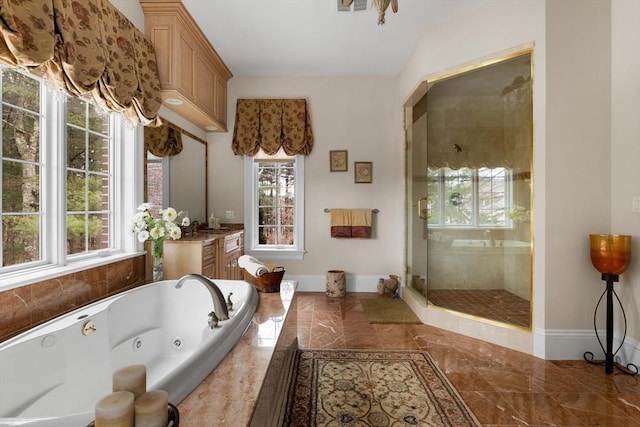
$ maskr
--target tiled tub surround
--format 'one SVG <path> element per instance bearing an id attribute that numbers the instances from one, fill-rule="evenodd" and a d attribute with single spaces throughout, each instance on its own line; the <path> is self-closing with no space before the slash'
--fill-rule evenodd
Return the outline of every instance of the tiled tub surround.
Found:
<path id="1" fill-rule="evenodd" d="M 297 346 L 297 306 L 298 294 L 294 293 L 296 282 L 283 280 L 280 293 L 261 293 L 257 311 L 243 336 L 211 374 L 188 396 L 178 406 L 180 413 L 180 425 L 187 427 L 211 426 L 222 427 L 233 427 L 253 425 L 263 427 L 280 425 L 278 421 L 284 409 L 288 379 L 291 374 L 291 367 L 289 363 Z"/>
<path id="2" fill-rule="evenodd" d="M 16 288 L 0 292 L 0 342 L 4 341 L 49 320 L 80 307 L 145 283 L 145 255 L 131 258 L 105 265 Z"/>
<path id="3" fill-rule="evenodd" d="M 112 373 L 123 367 L 140 364 L 146 366 L 146 386 L 148 390 L 166 390 L 170 402 L 180 402 L 206 377 L 234 346 L 254 317 L 259 298 L 257 290 L 247 282 L 230 280 L 215 280 L 222 295 L 232 295 L 234 304 L 228 320 L 220 321 L 219 328 L 209 328 L 207 315 L 214 307 L 210 292 L 204 284 L 193 278 L 187 278 L 178 289 L 176 280 L 158 282 L 136 288 L 99 301 L 59 317 L 0 345 L 0 425 L 33 425 L 53 427 L 67 427 L 77 425 L 88 425 L 94 417 L 94 405 L 102 397 L 112 392 Z"/>

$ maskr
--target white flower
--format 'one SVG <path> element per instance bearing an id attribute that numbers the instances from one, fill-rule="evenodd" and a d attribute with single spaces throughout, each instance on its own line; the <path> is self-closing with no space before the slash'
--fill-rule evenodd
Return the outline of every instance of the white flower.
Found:
<path id="1" fill-rule="evenodd" d="M 181 226 L 186 227 L 188 227 L 190 225 L 190 221 L 188 217 L 185 217 L 182 219 Z"/>
<path id="2" fill-rule="evenodd" d="M 143 203 L 136 209 L 139 211 L 149 211 L 151 207 L 152 206 L 148 203 Z"/>
<path id="3" fill-rule="evenodd" d="M 154 240 L 156 240 L 164 237 L 165 233 L 165 229 L 162 225 L 158 225 L 153 228 L 149 231 L 150 237 Z"/>
<path id="4" fill-rule="evenodd" d="M 175 226 L 169 228 L 169 237 L 174 240 L 176 240 L 180 238 L 181 236 L 181 230 L 179 227 Z"/>
<path id="5" fill-rule="evenodd" d="M 175 221 L 177 217 L 177 213 L 175 209 L 170 207 L 165 210 L 161 211 L 162 217 L 163 220 L 169 222 L 173 222 Z"/>
<path id="6" fill-rule="evenodd" d="M 135 231 L 139 231 L 147 229 L 146 217 L 145 212 L 137 212 L 133 217 L 131 221 L 132 225 L 132 229 L 135 233 Z"/>
<path id="7" fill-rule="evenodd" d="M 146 241 L 149 237 L 149 233 L 147 230 L 143 230 L 138 232 L 138 237 L 137 235 L 138 241 L 142 242 Z"/>

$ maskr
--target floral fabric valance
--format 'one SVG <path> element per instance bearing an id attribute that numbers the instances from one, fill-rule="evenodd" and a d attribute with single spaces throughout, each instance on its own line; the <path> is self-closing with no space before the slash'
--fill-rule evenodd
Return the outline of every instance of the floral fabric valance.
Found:
<path id="1" fill-rule="evenodd" d="M 234 154 L 253 156 L 258 153 L 260 147 L 267 155 L 274 155 L 282 147 L 286 155 L 308 155 L 313 149 L 313 136 L 308 109 L 305 99 L 238 99 L 237 104 L 232 147 Z"/>
<path id="2" fill-rule="evenodd" d="M 146 127 L 144 130 L 144 144 L 145 150 L 158 157 L 171 156 L 179 154 L 183 149 L 182 137 L 181 132 L 166 124 L 156 127 Z"/>
<path id="3" fill-rule="evenodd" d="M 154 48 L 150 41 L 119 11 L 107 0 L 0 0 L 0 62 L 45 74 L 54 84 L 70 95 L 91 98 L 105 110 L 125 113 L 131 123 L 141 123 L 145 125 L 159 125 L 157 114 L 161 104 L 160 87 Z"/>

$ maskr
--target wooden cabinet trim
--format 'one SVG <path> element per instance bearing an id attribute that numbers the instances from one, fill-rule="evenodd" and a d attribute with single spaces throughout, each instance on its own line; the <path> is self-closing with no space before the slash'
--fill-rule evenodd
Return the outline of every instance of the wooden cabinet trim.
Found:
<path id="1" fill-rule="evenodd" d="M 181 2 L 174 0 L 139 0 L 145 16 L 145 31 L 156 47 L 156 52 L 162 89 L 163 104 L 206 131 L 227 131 L 227 95 L 226 84 L 233 75 Z M 163 28 L 170 36 L 163 35 L 162 40 L 153 38 L 156 28 Z M 184 104 L 176 106 L 165 102 L 169 97 L 181 100 Z M 183 44 L 191 47 L 192 51 L 188 58 Z M 172 40 L 171 45 L 167 47 L 166 36 Z M 211 73 L 213 78 L 206 74 Z"/>

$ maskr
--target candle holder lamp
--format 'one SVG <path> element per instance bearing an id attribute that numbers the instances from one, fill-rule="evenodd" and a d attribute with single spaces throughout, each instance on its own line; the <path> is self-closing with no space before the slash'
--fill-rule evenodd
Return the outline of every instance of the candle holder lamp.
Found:
<path id="1" fill-rule="evenodd" d="M 623 345 L 626 336 L 627 326 L 626 314 L 613 285 L 619 280 L 619 275 L 625 272 L 629 265 L 631 248 L 631 236 L 625 235 L 614 235 L 590 234 L 590 256 L 593 266 L 601 273 L 601 277 L 606 283 L 606 287 L 599 299 L 594 312 L 594 327 L 598 341 L 605 354 L 605 360 L 594 360 L 593 353 L 586 351 L 583 356 L 586 361 L 595 364 L 605 364 L 605 372 L 609 374 L 613 373 L 614 367 L 629 375 L 637 375 L 638 367 L 630 363 L 626 367 L 614 361 L 614 357 Z M 618 348 L 613 353 L 613 299 L 614 295 L 622 312 L 624 323 L 624 331 L 622 340 Z M 602 345 L 596 325 L 596 316 L 598 307 L 606 294 L 606 348 Z"/>

